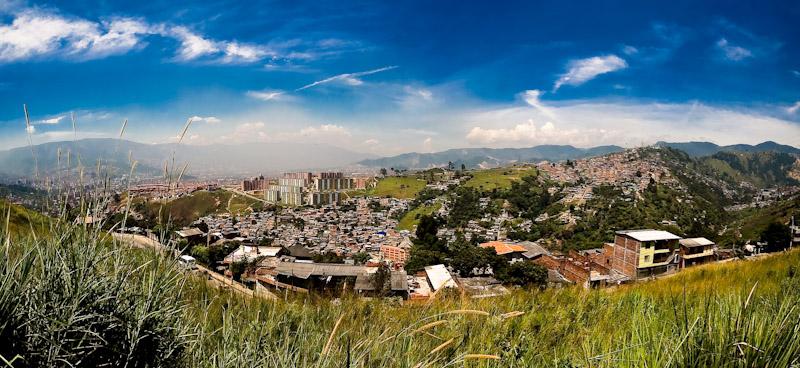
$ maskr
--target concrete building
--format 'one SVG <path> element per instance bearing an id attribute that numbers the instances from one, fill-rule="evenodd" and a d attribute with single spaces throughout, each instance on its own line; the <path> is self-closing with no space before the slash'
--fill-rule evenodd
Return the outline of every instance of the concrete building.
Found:
<path id="1" fill-rule="evenodd" d="M 680 237 L 666 231 L 646 229 L 644 230 L 625 230 L 616 232 L 614 243 L 605 243 L 604 248 L 606 266 L 634 280 L 640 278 L 657 275 L 676 270 L 679 266 L 679 242 Z"/>
<path id="2" fill-rule="evenodd" d="M 241 186 L 243 191 L 260 191 L 268 189 L 268 180 L 262 176 L 243 180 Z"/>
<path id="3" fill-rule="evenodd" d="M 715 243 L 703 237 L 696 238 L 682 239 L 679 241 L 680 247 L 681 268 L 708 263 L 716 260 L 715 249 Z"/>

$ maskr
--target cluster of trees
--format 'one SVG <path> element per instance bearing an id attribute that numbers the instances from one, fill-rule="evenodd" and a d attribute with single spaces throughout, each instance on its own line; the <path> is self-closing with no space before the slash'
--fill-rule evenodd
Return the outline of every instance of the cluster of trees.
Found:
<path id="1" fill-rule="evenodd" d="M 548 190 L 548 187 L 544 184 L 539 182 L 536 176 L 525 176 L 519 181 L 512 182 L 510 189 L 498 193 L 497 196 L 507 201 L 511 205 L 511 210 L 517 213 L 521 217 L 529 219 L 533 219 L 540 215 L 546 208 L 560 199 L 551 195 Z"/>
<path id="2" fill-rule="evenodd" d="M 229 254 L 241 246 L 241 243 L 237 241 L 230 241 L 228 242 L 212 244 L 208 246 L 202 245 L 195 245 L 190 251 L 191 255 L 200 262 L 206 265 L 213 266 L 222 261 Z"/>
<path id="3" fill-rule="evenodd" d="M 499 281 L 520 285 L 545 285 L 547 280 L 547 272 L 545 268 L 539 265 L 528 262 L 518 262 L 510 265 L 506 258 L 495 253 L 494 249 L 479 247 L 476 243 L 467 241 L 461 232 L 457 234 L 455 241 L 448 245 L 446 240 L 439 238 L 437 234 L 441 221 L 433 216 L 421 216 L 416 233 L 416 238 L 409 259 L 406 264 L 406 270 L 411 273 L 422 270 L 425 266 L 437 264 L 444 264 L 449 266 L 461 276 L 483 275 L 491 272 Z"/>
<path id="4" fill-rule="evenodd" d="M 450 209 L 449 216 L 447 220 L 448 226 L 452 228 L 457 228 L 462 227 L 467 224 L 470 220 L 477 219 L 483 216 L 483 212 L 479 206 L 480 193 L 475 189 L 468 187 L 459 187 L 451 194 Z"/>

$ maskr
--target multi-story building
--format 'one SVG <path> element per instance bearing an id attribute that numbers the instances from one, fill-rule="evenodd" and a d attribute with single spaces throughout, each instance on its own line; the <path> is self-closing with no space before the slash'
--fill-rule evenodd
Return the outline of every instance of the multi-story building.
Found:
<path id="1" fill-rule="evenodd" d="M 354 180 L 351 178 L 344 177 L 344 174 L 339 172 L 323 172 L 313 179 L 313 190 L 319 192 L 331 191 L 350 190 L 354 188 Z"/>
<path id="2" fill-rule="evenodd" d="M 241 185 L 243 191 L 255 191 L 266 190 L 268 187 L 268 180 L 263 177 L 264 176 L 260 176 L 251 179 L 247 179 L 243 180 Z"/>
<path id="3" fill-rule="evenodd" d="M 604 249 L 606 264 L 609 268 L 625 275 L 634 280 L 640 278 L 657 275 L 676 270 L 679 265 L 679 243 L 680 237 L 666 231 L 645 229 L 647 230 L 625 230 L 616 232 L 614 243 L 605 243 Z"/>
<path id="4" fill-rule="evenodd" d="M 271 185 L 265 194 L 266 201 L 296 206 L 305 204 L 306 189 L 310 182 L 311 178 L 311 173 L 285 173 L 278 181 L 277 185 Z"/>
<path id="5" fill-rule="evenodd" d="M 680 239 L 680 244 L 681 268 L 713 262 L 716 259 L 715 250 L 715 244 L 711 241 L 702 237 L 697 238 Z"/>

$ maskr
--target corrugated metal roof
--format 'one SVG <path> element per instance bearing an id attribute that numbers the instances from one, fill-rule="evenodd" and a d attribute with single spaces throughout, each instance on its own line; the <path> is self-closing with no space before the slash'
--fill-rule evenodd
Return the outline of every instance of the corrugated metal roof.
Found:
<path id="1" fill-rule="evenodd" d="M 436 291 L 444 287 L 457 287 L 457 285 L 453 279 L 451 275 L 444 265 L 440 264 L 439 265 L 427 266 L 424 268 L 432 287 Z"/>
<path id="2" fill-rule="evenodd" d="M 528 250 L 518 244 L 506 243 L 498 241 L 492 241 L 480 244 L 480 247 L 485 248 L 494 248 L 496 253 L 499 255 L 502 255 L 517 252 L 525 252 Z"/>
<path id="3" fill-rule="evenodd" d="M 713 245 L 715 243 L 703 237 L 700 237 L 696 238 L 692 238 L 682 239 L 678 242 L 683 246 L 690 247 Z"/>
<path id="4" fill-rule="evenodd" d="M 644 242 L 645 241 L 670 240 L 677 240 L 682 238 L 669 232 L 661 230 L 643 229 L 645 230 L 630 230 L 618 231 L 617 234 L 622 235 L 628 236 L 638 241 Z"/>
<path id="5" fill-rule="evenodd" d="M 276 272 L 281 275 L 290 276 L 306 279 L 311 276 L 324 276 L 355 277 L 367 273 L 369 268 L 365 266 L 360 266 L 340 264 L 315 263 L 280 262 L 276 268 Z"/>

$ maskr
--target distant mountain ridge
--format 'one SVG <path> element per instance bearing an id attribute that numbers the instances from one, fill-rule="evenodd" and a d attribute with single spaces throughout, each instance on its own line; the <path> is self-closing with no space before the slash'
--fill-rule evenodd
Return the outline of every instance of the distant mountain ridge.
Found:
<path id="1" fill-rule="evenodd" d="M 800 149 L 792 146 L 780 144 L 772 141 L 767 141 L 756 145 L 740 144 L 722 146 L 709 142 L 669 142 L 659 141 L 654 145 L 673 148 L 683 151 L 693 157 L 697 157 L 710 156 L 722 151 L 733 152 L 774 152 L 794 154 L 800 154 Z"/>
<path id="2" fill-rule="evenodd" d="M 168 144 L 144 144 L 131 141 L 114 139 L 83 139 L 81 140 L 46 143 L 33 146 L 38 163 L 39 171 L 43 173 L 52 172 L 59 168 L 58 151 L 61 150 L 61 168 L 66 167 L 68 151 L 70 155 L 71 166 L 75 167 L 79 156 L 83 165 L 93 169 L 99 159 L 126 174 L 130 166 L 129 158 L 138 161 L 136 172 L 140 174 L 158 174 L 163 172 L 164 163 L 172 158 L 174 153 L 176 166 L 181 167 L 188 162 L 187 175 L 209 174 L 216 175 L 245 175 L 262 173 L 267 174 L 293 170 L 331 169 L 351 167 L 354 162 L 376 156 L 352 151 L 324 144 L 280 143 L 251 143 L 235 145 L 223 145 L 219 144 L 203 146 Z M 15 177 L 32 175 L 36 166 L 30 147 L 21 147 L 0 152 L 0 175 Z"/>
<path id="3" fill-rule="evenodd" d="M 469 168 L 486 167 L 494 167 L 519 162 L 559 161 L 570 160 L 603 155 L 623 151 L 624 148 L 617 146 L 601 146 L 583 149 L 567 145 L 541 145 L 527 148 L 473 148 L 453 149 L 432 153 L 409 153 L 383 158 L 361 160 L 359 164 L 369 167 L 397 168 L 410 169 L 422 169 L 446 166 L 450 161 L 459 168 L 462 164 Z"/>

